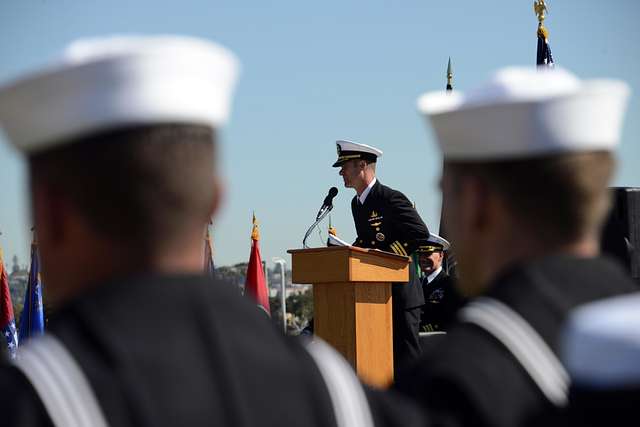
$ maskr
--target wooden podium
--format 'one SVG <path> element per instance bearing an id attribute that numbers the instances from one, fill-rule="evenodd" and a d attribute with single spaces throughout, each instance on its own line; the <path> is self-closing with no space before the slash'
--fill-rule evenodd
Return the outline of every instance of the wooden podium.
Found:
<path id="1" fill-rule="evenodd" d="M 322 248 L 288 250 L 292 257 L 292 282 L 300 284 L 313 284 L 314 312 L 314 330 L 316 335 L 324 339 L 342 354 L 352 365 L 361 379 L 374 386 L 387 387 L 393 381 L 393 364 L 391 282 L 408 282 L 410 258 L 385 252 L 354 247 L 329 247 Z"/>

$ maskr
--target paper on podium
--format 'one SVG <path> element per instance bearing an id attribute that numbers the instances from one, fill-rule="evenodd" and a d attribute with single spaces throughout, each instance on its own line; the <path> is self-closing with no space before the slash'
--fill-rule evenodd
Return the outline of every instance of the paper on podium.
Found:
<path id="1" fill-rule="evenodd" d="M 327 246 L 351 246 L 351 245 L 338 237 L 332 234 L 329 234 L 328 240 L 327 242 Z"/>

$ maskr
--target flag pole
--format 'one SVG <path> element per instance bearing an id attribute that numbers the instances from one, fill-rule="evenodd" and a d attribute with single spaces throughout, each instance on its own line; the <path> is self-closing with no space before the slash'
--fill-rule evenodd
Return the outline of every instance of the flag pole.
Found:
<path id="1" fill-rule="evenodd" d="M 271 259 L 275 263 L 280 265 L 281 273 L 281 308 L 283 323 L 283 332 L 286 336 L 287 333 L 286 310 L 286 272 L 285 274 L 286 268 L 286 262 L 283 258 L 275 257 Z"/>
<path id="2" fill-rule="evenodd" d="M 444 238 L 448 238 L 445 236 L 447 235 L 444 223 L 446 212 L 446 201 L 444 197 L 444 193 L 442 193 L 441 208 L 441 212 L 439 228 L 439 235 Z M 446 93 L 451 93 L 453 89 L 453 72 L 451 60 L 451 57 L 449 57 L 447 66 L 446 77 L 447 81 L 446 88 Z M 444 270 L 448 275 L 451 267 L 455 266 L 455 258 L 451 250 L 444 258 Z M 446 167 L 446 163 L 443 157 L 442 164 L 442 176 L 444 176 Z"/>

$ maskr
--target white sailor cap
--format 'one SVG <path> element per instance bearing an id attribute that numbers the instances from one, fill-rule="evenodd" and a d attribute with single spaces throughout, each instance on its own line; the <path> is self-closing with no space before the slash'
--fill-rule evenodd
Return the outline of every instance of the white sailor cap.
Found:
<path id="1" fill-rule="evenodd" d="M 640 385 L 640 292 L 587 304 L 573 311 L 568 320 L 563 332 L 562 349 L 564 363 L 574 383 L 596 389 L 611 388 L 622 388 Z"/>
<path id="2" fill-rule="evenodd" d="M 524 158 L 558 153 L 603 150 L 612 151 L 618 144 L 630 89 L 624 82 L 613 80 L 580 80 L 568 71 L 560 68 L 545 70 L 512 67 L 500 70 L 484 85 L 466 94 L 455 92 L 433 92 L 422 95 L 418 100 L 418 108 L 431 122 L 444 157 L 451 160 L 476 161 Z"/>
<path id="3" fill-rule="evenodd" d="M 427 252 L 427 253 L 439 251 L 447 251 L 450 247 L 450 242 L 438 235 L 431 233 L 425 244 L 419 246 L 417 249 L 418 252 Z"/>
<path id="4" fill-rule="evenodd" d="M 336 140 L 338 158 L 332 167 L 341 167 L 346 162 L 353 159 L 362 159 L 374 163 L 376 162 L 378 157 L 382 156 L 383 152 L 375 147 L 346 140 Z"/>
<path id="5" fill-rule="evenodd" d="M 238 62 L 231 52 L 214 43 L 196 38 L 181 36 L 112 36 L 103 38 L 85 39 L 74 42 L 63 53 L 59 61 L 16 81 L 0 87 L 0 124 L 16 147 L 24 152 L 31 153 L 56 146 L 79 137 L 117 128 L 160 123 L 178 123 L 206 125 L 215 128 L 225 123 L 229 115 L 231 99 L 237 75 Z"/>

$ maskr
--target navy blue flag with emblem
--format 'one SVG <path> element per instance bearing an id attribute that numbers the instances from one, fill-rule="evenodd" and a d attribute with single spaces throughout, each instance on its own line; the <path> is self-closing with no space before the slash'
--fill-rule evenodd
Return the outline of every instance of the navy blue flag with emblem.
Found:
<path id="1" fill-rule="evenodd" d="M 21 344 L 30 337 L 43 334 L 44 330 L 44 318 L 42 298 L 42 285 L 40 277 L 39 262 L 36 242 L 34 241 L 31 246 L 31 265 L 25 297 L 24 304 L 20 319 L 19 332 L 19 342 Z"/>
<path id="2" fill-rule="evenodd" d="M 548 31 L 545 27 L 544 24 L 548 10 L 545 0 L 536 0 L 534 3 L 534 11 L 538 18 L 537 41 L 537 54 L 536 63 L 538 67 L 553 67 L 554 63 L 550 46 L 548 40 L 549 36 Z"/>
<path id="3" fill-rule="evenodd" d="M 542 67 L 553 67 L 554 63 L 552 55 L 550 46 L 548 40 L 548 31 L 543 26 L 539 26 L 537 34 L 537 66 Z"/>

